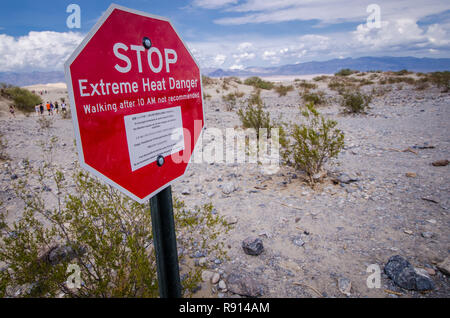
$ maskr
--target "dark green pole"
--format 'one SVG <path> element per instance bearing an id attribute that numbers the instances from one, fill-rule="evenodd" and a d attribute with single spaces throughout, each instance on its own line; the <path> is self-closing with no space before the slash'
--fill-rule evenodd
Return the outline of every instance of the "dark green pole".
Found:
<path id="1" fill-rule="evenodd" d="M 179 272 L 176 238 L 174 220 L 171 185 L 150 199 L 150 205 L 152 222 L 153 238 L 156 256 L 157 270 L 159 289 L 161 298 L 181 298 L 181 288 Z"/>

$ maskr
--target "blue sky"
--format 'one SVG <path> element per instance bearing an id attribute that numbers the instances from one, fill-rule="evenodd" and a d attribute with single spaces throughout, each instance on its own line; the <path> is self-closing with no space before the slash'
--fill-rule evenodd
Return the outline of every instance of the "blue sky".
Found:
<path id="1" fill-rule="evenodd" d="M 203 67 L 240 69 L 251 66 L 272 66 L 338 58 L 366 56 L 387 56 L 450 57 L 450 0 L 399 0 L 395 1 L 333 0 L 216 0 L 164 1 L 142 0 L 118 1 L 114 3 L 169 18 Z M 110 4 L 110 1 L 84 1 L 16 0 L 0 2 L 0 71 L 61 70 L 66 59 Z M 69 29 L 65 23 L 69 14 L 65 10 L 71 2 L 81 7 L 81 28 Z"/>

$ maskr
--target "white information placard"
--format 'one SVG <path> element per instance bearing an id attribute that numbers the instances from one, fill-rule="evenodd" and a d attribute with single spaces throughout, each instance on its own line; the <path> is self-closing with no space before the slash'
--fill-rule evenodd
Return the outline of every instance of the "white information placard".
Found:
<path id="1" fill-rule="evenodd" d="M 178 152 L 184 149 L 184 140 L 183 127 L 181 113 L 181 107 L 178 106 L 165 109 L 124 116 L 125 126 L 131 167 L 132 171 L 139 169 L 155 161 L 159 155 L 165 157 Z"/>

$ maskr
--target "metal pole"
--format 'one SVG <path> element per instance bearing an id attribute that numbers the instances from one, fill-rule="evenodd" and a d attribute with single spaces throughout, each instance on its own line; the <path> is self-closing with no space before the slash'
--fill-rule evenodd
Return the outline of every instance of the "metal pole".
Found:
<path id="1" fill-rule="evenodd" d="M 173 210 L 171 185 L 165 189 L 150 199 L 150 204 L 154 245 L 155 249 L 160 298 L 181 298 L 181 289 L 177 250 Z"/>

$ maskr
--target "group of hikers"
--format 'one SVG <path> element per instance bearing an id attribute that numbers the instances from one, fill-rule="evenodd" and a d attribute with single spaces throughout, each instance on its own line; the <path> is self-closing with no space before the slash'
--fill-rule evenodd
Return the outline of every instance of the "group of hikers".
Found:
<path id="1" fill-rule="evenodd" d="M 49 116 L 53 115 L 53 114 L 55 111 L 57 115 L 59 112 L 59 106 L 60 106 L 57 101 L 53 103 L 51 102 L 47 102 L 45 105 L 45 107 L 47 111 Z M 43 115 L 44 113 L 44 105 L 42 102 L 41 104 L 37 104 L 35 107 L 36 114 L 39 115 Z M 67 109 L 66 110 L 66 105 L 63 101 L 61 104 L 61 112 L 66 113 Z"/>

